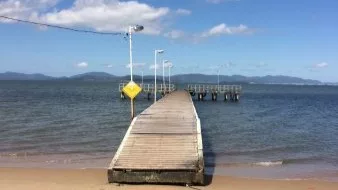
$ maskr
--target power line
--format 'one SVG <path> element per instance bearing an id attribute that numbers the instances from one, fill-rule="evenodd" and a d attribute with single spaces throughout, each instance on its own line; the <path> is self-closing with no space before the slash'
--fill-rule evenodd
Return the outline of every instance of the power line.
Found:
<path id="1" fill-rule="evenodd" d="M 126 35 L 126 33 L 118 32 L 101 32 L 86 30 L 72 28 L 60 26 L 48 24 L 36 22 L 14 18 L 0 15 L 0 18 L 6 19 L 14 21 L 21 22 L 23 23 L 36 25 L 43 26 L 60 29 L 67 30 L 75 32 L 87 33 L 103 35 L 115 35 L 113 36 L 120 35 Z"/>

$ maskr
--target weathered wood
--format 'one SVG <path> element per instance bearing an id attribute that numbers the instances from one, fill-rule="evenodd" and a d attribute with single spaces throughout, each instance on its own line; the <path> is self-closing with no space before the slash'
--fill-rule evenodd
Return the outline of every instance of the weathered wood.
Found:
<path id="1" fill-rule="evenodd" d="M 203 151 L 200 122 L 189 93 L 185 91 L 178 91 L 170 94 L 160 100 L 148 108 L 136 117 L 132 122 L 125 136 L 108 169 L 108 179 L 110 183 L 169 183 L 204 184 L 204 168 Z"/>

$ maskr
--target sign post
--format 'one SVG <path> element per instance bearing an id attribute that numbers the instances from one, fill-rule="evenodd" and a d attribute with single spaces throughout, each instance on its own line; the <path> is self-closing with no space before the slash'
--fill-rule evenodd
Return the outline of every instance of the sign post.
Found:
<path id="1" fill-rule="evenodd" d="M 135 111 L 134 100 L 137 95 L 142 91 L 142 88 L 134 82 L 132 81 L 130 81 L 122 90 L 131 100 L 131 120 L 133 119 L 135 115 Z"/>

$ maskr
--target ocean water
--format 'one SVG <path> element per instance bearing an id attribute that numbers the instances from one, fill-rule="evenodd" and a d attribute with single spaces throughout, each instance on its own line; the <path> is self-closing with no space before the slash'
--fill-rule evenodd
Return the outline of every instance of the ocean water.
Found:
<path id="1" fill-rule="evenodd" d="M 328 86 L 253 85 L 243 85 L 243 93 L 239 102 L 223 102 L 221 95 L 216 103 L 210 100 L 194 102 L 201 121 L 204 147 L 205 164 L 207 168 L 207 173 L 221 175 L 261 178 L 294 179 L 303 179 L 312 178 L 330 180 L 338 180 L 338 87 Z M 55 168 L 106 168 L 109 164 L 123 137 L 130 123 L 130 105 L 128 100 L 121 100 L 118 91 L 118 84 L 106 82 L 43 81 L 0 81 L 0 167 L 32 167 Z M 138 114 L 154 102 L 147 100 L 145 96 L 139 96 L 136 102 L 136 107 Z"/>

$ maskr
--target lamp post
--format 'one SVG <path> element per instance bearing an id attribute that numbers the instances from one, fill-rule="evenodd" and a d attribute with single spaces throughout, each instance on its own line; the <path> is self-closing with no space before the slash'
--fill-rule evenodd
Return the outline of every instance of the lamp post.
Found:
<path id="1" fill-rule="evenodd" d="M 129 47 L 130 63 L 130 80 L 133 81 L 133 66 L 132 49 L 132 33 L 133 31 L 136 32 L 142 31 L 144 28 L 144 27 L 140 25 L 137 25 L 133 26 L 129 26 L 129 34 L 128 32 L 129 38 Z M 134 99 L 131 99 L 131 119 L 133 119 L 135 115 Z"/>
<path id="2" fill-rule="evenodd" d="M 218 92 L 219 90 L 219 85 L 220 81 L 219 77 L 220 71 L 220 67 L 218 70 L 218 75 L 217 73 L 218 77 L 218 81 L 217 85 L 218 83 L 217 90 Z"/>
<path id="3" fill-rule="evenodd" d="M 143 68 L 141 72 L 142 76 L 141 74 L 142 77 L 141 80 L 142 82 L 141 81 L 142 87 L 143 89 L 143 76 L 144 78 L 143 73 Z"/>
<path id="4" fill-rule="evenodd" d="M 169 75 L 168 79 L 169 85 L 169 92 L 171 92 L 171 79 L 170 81 L 171 77 L 171 69 L 173 66 L 171 62 L 168 63 Z"/>
<path id="5" fill-rule="evenodd" d="M 163 60 L 162 63 L 162 74 L 163 80 L 162 78 L 163 82 L 163 89 L 161 90 L 164 90 L 164 95 L 166 91 L 165 80 L 165 68 L 164 70 L 165 66 L 165 63 L 168 63 L 168 60 Z"/>
<path id="6" fill-rule="evenodd" d="M 155 72 L 154 87 L 154 103 L 156 103 L 157 93 L 157 54 L 165 53 L 164 52 L 164 50 L 156 50 L 154 51 L 155 55 L 155 59 L 154 68 Z"/>

